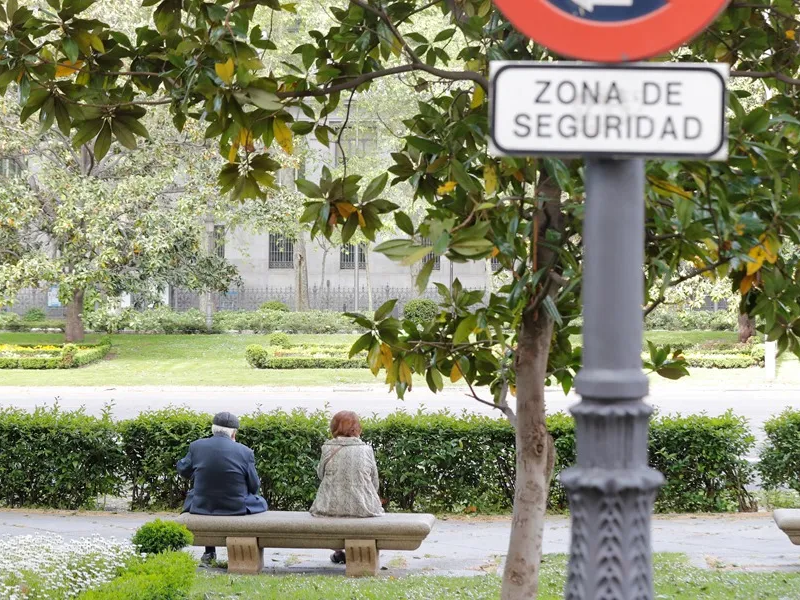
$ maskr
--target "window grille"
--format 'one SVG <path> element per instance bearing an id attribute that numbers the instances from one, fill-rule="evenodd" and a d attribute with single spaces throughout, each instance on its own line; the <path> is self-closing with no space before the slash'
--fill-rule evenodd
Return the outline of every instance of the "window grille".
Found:
<path id="1" fill-rule="evenodd" d="M 441 269 L 441 256 L 435 255 L 432 252 L 423 259 L 423 263 L 427 263 L 433 260 L 434 262 L 433 270 L 437 270 L 437 271 Z M 422 246 L 427 246 L 432 245 L 431 239 L 426 238 L 422 238 Z"/>
<path id="2" fill-rule="evenodd" d="M 340 269 L 345 270 L 353 270 L 355 265 L 355 246 L 352 244 L 348 244 L 341 247 L 340 254 Z M 366 270 L 366 248 L 364 244 L 358 244 L 359 264 L 359 270 Z"/>
<path id="3" fill-rule="evenodd" d="M 21 175 L 23 170 L 19 162 L 12 158 L 0 158 L 0 176 L 8 178 L 17 177 Z"/>
<path id="4" fill-rule="evenodd" d="M 492 257 L 491 260 L 491 268 L 494 272 L 495 271 L 499 269 L 501 265 L 500 261 L 498 257 Z"/>
<path id="5" fill-rule="evenodd" d="M 220 258 L 225 258 L 225 227 L 221 225 L 214 226 L 214 247 L 216 255 Z"/>
<path id="6" fill-rule="evenodd" d="M 269 269 L 294 269 L 294 258 L 293 241 L 282 234 L 269 233 Z"/>

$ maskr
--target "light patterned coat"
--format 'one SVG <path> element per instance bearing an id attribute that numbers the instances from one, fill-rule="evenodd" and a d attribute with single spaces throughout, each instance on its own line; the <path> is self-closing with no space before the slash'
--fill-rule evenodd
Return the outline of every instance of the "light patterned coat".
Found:
<path id="1" fill-rule="evenodd" d="M 321 460 L 318 469 L 318 475 L 321 481 L 316 498 L 310 510 L 311 514 L 315 516 L 346 517 L 376 517 L 384 513 L 378 493 L 379 485 L 378 474 L 373 450 L 359 438 L 340 437 L 328 441 L 323 445 Z"/>

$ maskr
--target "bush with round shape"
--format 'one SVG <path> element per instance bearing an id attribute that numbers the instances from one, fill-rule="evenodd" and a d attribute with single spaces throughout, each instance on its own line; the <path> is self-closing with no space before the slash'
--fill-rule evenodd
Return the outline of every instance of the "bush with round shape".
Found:
<path id="1" fill-rule="evenodd" d="M 46 314 L 44 310 L 40 308 L 30 308 L 25 314 L 23 318 L 24 321 L 29 322 L 44 321 L 46 318 Z"/>
<path id="2" fill-rule="evenodd" d="M 270 310 L 284 312 L 290 312 L 290 308 L 284 303 L 280 301 L 275 300 L 271 300 L 265 302 L 260 305 L 259 310 Z"/>
<path id="3" fill-rule="evenodd" d="M 289 335 L 283 332 L 277 332 L 270 335 L 269 340 L 270 345 L 278 347 L 287 349 L 293 346 L 290 339 Z"/>
<path id="4" fill-rule="evenodd" d="M 409 320 L 419 325 L 423 325 L 435 320 L 439 313 L 439 308 L 435 302 L 431 300 L 422 298 L 423 299 L 413 299 L 406 303 L 404 309 L 404 318 Z"/>
<path id="5" fill-rule="evenodd" d="M 141 526 L 131 540 L 140 551 L 149 554 L 158 554 L 163 552 L 180 550 L 193 542 L 193 535 L 184 525 L 171 521 L 164 521 L 157 519 Z"/>

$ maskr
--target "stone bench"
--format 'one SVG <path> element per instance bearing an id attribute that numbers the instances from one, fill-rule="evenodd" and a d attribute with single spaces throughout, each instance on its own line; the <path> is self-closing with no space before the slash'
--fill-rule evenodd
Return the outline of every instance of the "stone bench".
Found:
<path id="1" fill-rule="evenodd" d="M 193 533 L 195 546 L 226 546 L 228 551 L 228 569 L 230 573 L 257 574 L 263 569 L 263 548 L 293 548 L 344 549 L 346 554 L 346 575 L 352 577 L 376 575 L 380 568 L 379 550 L 416 550 L 431 531 L 436 519 L 431 514 L 392 514 L 371 518 L 340 518 L 314 517 L 306 512 L 267 511 L 259 514 L 236 516 L 209 516 L 184 513 L 175 520 L 183 524 Z"/>
<path id="2" fill-rule="evenodd" d="M 778 526 L 789 538 L 793 544 L 800 545 L 800 509 L 776 509 L 773 513 L 773 518 Z"/>

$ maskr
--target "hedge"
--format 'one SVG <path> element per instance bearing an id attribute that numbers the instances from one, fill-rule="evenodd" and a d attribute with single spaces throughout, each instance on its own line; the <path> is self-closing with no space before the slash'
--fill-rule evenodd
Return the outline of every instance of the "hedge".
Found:
<path id="1" fill-rule="evenodd" d="M 108 415 L 100 418 L 88 416 L 81 410 L 64 413 L 56 407 L 51 409 L 37 408 L 32 414 L 12 407 L 0 411 L 0 504 L 11 507 L 34 506 L 71 509 L 94 507 L 97 497 L 118 494 L 122 487 L 121 470 L 125 456 L 119 443 L 117 428 Z"/>
<path id="2" fill-rule="evenodd" d="M 765 424 L 766 440 L 761 450 L 758 469 L 763 485 L 767 489 L 776 489 L 786 487 L 800 493 L 800 410 L 786 409 L 783 413 L 768 420 Z"/>
<path id="3" fill-rule="evenodd" d="M 364 358 L 349 359 L 344 357 L 309 357 L 295 356 L 291 357 L 281 356 L 275 356 L 263 347 L 258 345 L 249 345 L 245 351 L 246 360 L 252 367 L 260 369 L 354 369 L 367 368 L 367 364 Z"/>
<path id="4" fill-rule="evenodd" d="M 78 600 L 118 600 L 122 598 L 129 600 L 183 600 L 188 598 L 197 569 L 197 562 L 186 552 L 166 552 L 135 561 L 124 570 L 118 577 L 96 589 L 87 591 L 78 596 Z"/>
<path id="5" fill-rule="evenodd" d="M 27 347 L 33 349 L 36 345 L 17 345 L 22 351 L 20 356 L 0 357 L 0 369 L 29 369 L 38 370 L 72 368 L 81 367 L 101 359 L 107 355 L 111 348 L 110 342 L 106 341 L 95 345 L 80 345 L 66 344 L 61 347 L 60 351 L 54 352 L 47 352 L 48 356 L 42 357 L 25 356 Z"/>
<path id="6" fill-rule="evenodd" d="M 55 409 L 28 414 L 11 408 L 0 413 L 0 503 L 12 506 L 39 505 L 66 508 L 91 507 L 97 497 L 130 489 L 134 509 L 178 509 L 182 504 L 190 483 L 176 474 L 175 465 L 185 454 L 191 441 L 209 435 L 211 416 L 180 409 L 149 412 L 114 425 L 108 418 L 88 417 L 81 412 L 63 413 Z M 365 418 L 363 438 L 374 447 L 381 478 L 381 496 L 391 510 L 453 512 L 473 507 L 482 511 L 503 511 L 512 508 L 515 471 L 514 432 L 507 421 L 483 416 L 397 413 L 385 418 Z M 719 417 L 659 417 L 653 420 L 650 436 L 651 463 L 665 474 L 667 482 L 655 505 L 659 511 L 717 511 L 751 508 L 752 502 L 745 489 L 751 479 L 751 469 L 745 459 L 754 442 L 742 419 L 729 414 Z M 264 495 L 274 510 L 308 510 L 317 490 L 316 468 L 322 445 L 328 436 L 328 414 L 307 412 L 260 413 L 242 417 L 237 440 L 253 448 Z M 556 442 L 557 473 L 575 462 L 574 421 L 565 414 L 548 416 L 548 427 Z M 548 501 L 551 509 L 566 510 L 566 495 L 555 476 Z"/>

